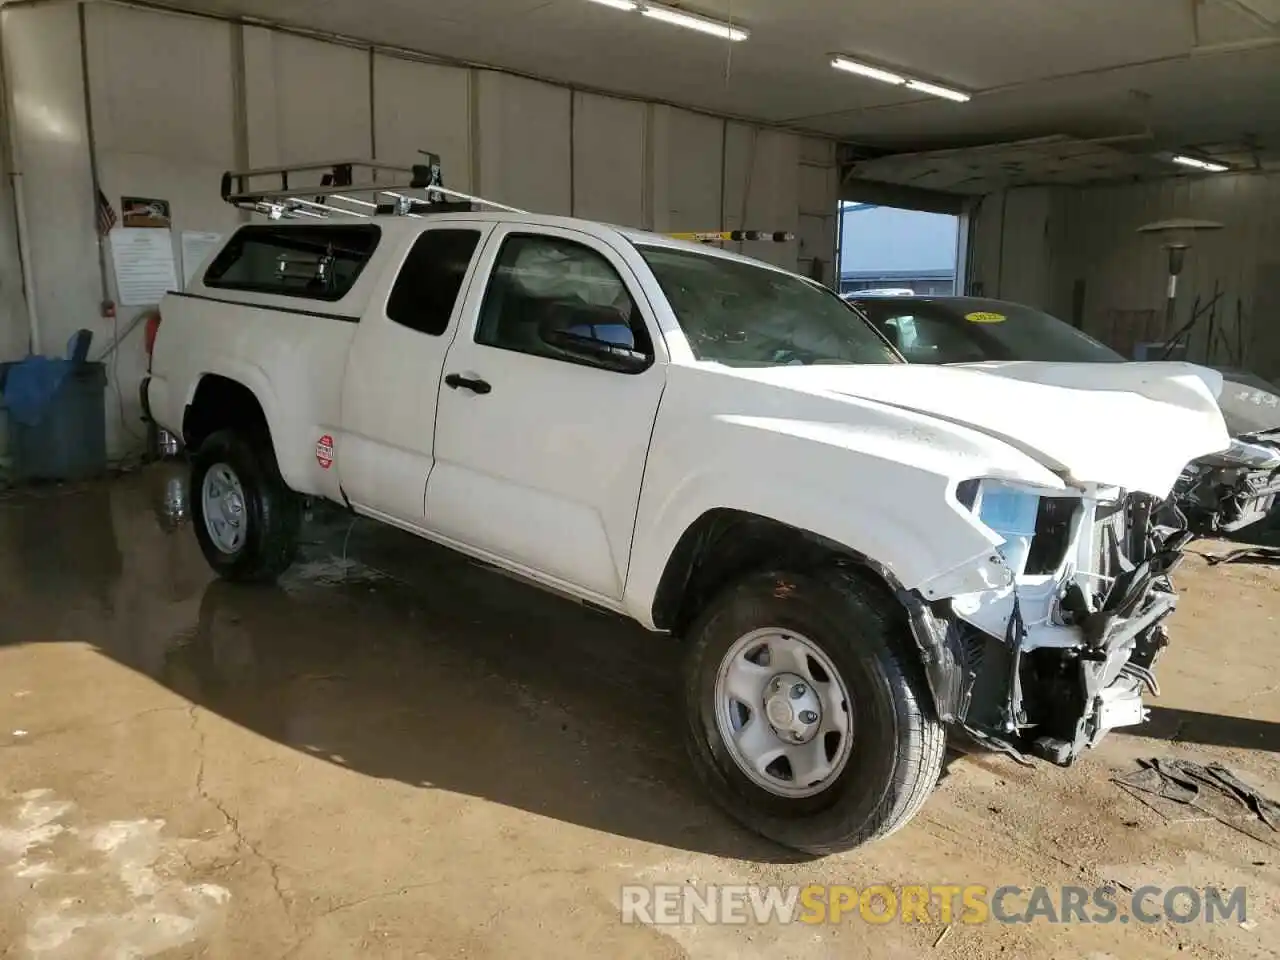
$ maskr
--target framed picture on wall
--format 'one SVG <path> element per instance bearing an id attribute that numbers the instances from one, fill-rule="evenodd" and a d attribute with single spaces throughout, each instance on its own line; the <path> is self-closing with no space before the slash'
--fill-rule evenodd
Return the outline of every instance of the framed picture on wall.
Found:
<path id="1" fill-rule="evenodd" d="M 171 210 L 169 201 L 161 199 L 123 196 L 121 200 L 122 212 L 122 223 L 123 227 L 144 228 L 160 228 L 167 229 L 171 227 Z"/>

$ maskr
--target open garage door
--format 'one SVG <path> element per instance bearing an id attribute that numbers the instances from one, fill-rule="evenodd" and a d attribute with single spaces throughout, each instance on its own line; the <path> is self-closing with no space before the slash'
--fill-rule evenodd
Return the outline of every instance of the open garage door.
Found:
<path id="1" fill-rule="evenodd" d="M 959 215 L 864 203 L 842 202 L 840 208 L 840 263 L 839 290 L 840 294 L 879 295 L 949 295 L 957 292 L 961 245 L 961 219 Z"/>

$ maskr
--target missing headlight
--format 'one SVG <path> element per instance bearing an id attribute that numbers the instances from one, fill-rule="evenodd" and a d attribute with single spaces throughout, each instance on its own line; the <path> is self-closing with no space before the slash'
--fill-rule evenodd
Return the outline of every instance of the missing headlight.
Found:
<path id="1" fill-rule="evenodd" d="M 1077 514 L 1081 507 L 1080 498 L 1041 497 L 1035 524 L 1035 533 L 1032 539 L 1025 570 L 1025 575 L 1048 575 L 1056 572 L 1064 560 L 1070 545 L 1072 528 Z"/>
<path id="2" fill-rule="evenodd" d="M 974 508 L 981 485 L 981 479 L 974 478 L 962 481 L 957 485 L 956 494 L 957 501 L 963 506 L 970 510 Z"/>

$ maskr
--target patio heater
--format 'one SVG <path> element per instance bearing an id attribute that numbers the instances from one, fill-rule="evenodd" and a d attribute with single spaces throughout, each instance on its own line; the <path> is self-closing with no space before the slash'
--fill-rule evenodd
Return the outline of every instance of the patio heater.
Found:
<path id="1" fill-rule="evenodd" d="M 1146 235 L 1150 234 L 1160 238 L 1168 256 L 1168 276 L 1164 331 L 1166 337 L 1171 336 L 1174 327 L 1179 277 L 1183 268 L 1187 249 L 1191 246 L 1193 237 L 1197 232 L 1222 229 L 1224 224 L 1214 221 L 1183 218 L 1153 222 L 1139 227 L 1137 233 Z"/>

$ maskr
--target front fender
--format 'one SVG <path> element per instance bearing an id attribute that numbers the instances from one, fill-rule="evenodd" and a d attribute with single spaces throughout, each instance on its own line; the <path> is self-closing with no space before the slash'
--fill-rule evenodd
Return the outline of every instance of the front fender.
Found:
<path id="1" fill-rule="evenodd" d="M 625 596 L 628 611 L 652 628 L 653 602 L 662 574 L 684 532 L 708 510 L 728 508 L 767 518 L 831 540 L 879 565 L 907 590 L 919 590 L 928 600 L 1006 585 L 1009 572 L 993 548 L 1000 540 L 956 500 L 956 484 L 971 477 L 1001 476 L 1061 489 L 1061 480 L 1017 451 L 981 435 L 903 411 L 877 411 L 877 418 L 898 422 L 893 426 L 740 416 L 715 417 L 710 443 L 694 423 L 675 427 L 653 447 L 643 488 Z"/>

